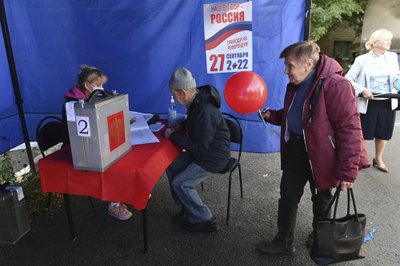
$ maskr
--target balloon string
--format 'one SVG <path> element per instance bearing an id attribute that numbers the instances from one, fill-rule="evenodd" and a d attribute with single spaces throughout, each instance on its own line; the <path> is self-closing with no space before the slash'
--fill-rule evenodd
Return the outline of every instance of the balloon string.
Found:
<path id="1" fill-rule="evenodd" d="M 273 129 L 271 124 L 267 123 L 264 119 L 261 120 L 265 123 L 264 124 L 267 128 L 268 129 L 273 133 L 279 137 L 280 137 L 280 132 L 276 131 L 278 130 Z"/>
<path id="2" fill-rule="evenodd" d="M 268 123 L 263 119 L 261 119 L 264 124 L 267 128 L 269 130 L 273 133 L 279 137 L 281 136 L 280 133 L 280 131 L 278 131 L 272 128 L 272 124 Z M 259 120 L 249 119 L 238 118 L 238 120 L 249 122 L 259 122 Z"/>
<path id="3" fill-rule="evenodd" d="M 270 107 L 268 107 L 264 108 L 261 112 L 261 110 L 258 111 L 259 115 L 259 117 L 263 122 L 264 124 L 267 128 L 268 129 L 273 133 L 279 137 L 280 137 L 280 132 L 279 132 L 272 128 L 272 125 L 266 122 L 263 117 L 262 114 L 262 113 L 266 112 L 269 108 Z"/>

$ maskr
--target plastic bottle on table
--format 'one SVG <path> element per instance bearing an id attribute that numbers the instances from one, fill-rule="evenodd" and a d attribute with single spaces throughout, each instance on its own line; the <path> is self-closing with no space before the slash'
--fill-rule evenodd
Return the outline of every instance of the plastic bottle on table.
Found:
<path id="1" fill-rule="evenodd" d="M 173 125 L 176 121 L 176 105 L 173 96 L 171 96 L 169 105 L 168 106 L 168 124 L 169 126 Z"/>
<path id="2" fill-rule="evenodd" d="M 400 76 L 397 80 L 397 92 L 400 93 Z"/>

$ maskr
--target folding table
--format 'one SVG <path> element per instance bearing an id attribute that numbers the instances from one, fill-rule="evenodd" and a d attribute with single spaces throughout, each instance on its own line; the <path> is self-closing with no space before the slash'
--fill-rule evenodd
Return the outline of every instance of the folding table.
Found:
<path id="1" fill-rule="evenodd" d="M 179 148 L 169 140 L 164 138 L 161 131 L 155 134 L 161 142 L 133 146 L 131 151 L 126 154 L 105 171 L 101 172 L 76 170 L 73 167 L 71 151 L 69 146 L 64 146 L 59 150 L 39 160 L 39 171 L 43 192 L 56 192 L 63 193 L 69 228 L 72 239 L 76 239 L 70 205 L 69 195 L 82 195 L 94 197 L 106 201 L 122 202 L 132 205 L 135 210 L 142 211 L 143 219 L 143 230 L 144 252 L 148 252 L 146 207 L 153 188 L 167 167 L 181 152 Z"/>

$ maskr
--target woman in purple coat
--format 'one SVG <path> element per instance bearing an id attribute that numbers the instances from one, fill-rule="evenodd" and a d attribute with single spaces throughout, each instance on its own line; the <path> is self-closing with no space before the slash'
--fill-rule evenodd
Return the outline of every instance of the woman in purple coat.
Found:
<path id="1" fill-rule="evenodd" d="M 103 89 L 103 84 L 107 82 L 107 77 L 98 69 L 94 67 L 86 65 L 82 65 L 80 72 L 78 76 L 77 84 L 72 86 L 66 93 L 64 97 L 65 103 L 69 102 L 87 98 L 94 90 L 99 89 Z M 108 206 L 108 214 L 118 219 L 122 220 L 126 220 L 131 218 L 132 214 L 127 208 L 125 204 L 117 202 L 110 202 Z M 66 104 L 64 104 L 62 111 L 62 118 L 64 126 L 64 144 L 70 144 L 68 133 L 67 121 L 66 108 Z"/>
<path id="2" fill-rule="evenodd" d="M 284 58 L 285 72 L 289 79 L 285 96 L 283 109 L 277 110 L 268 110 L 262 113 L 264 120 L 273 124 L 281 126 L 281 165 L 283 172 L 280 187 L 280 195 L 278 213 L 278 232 L 272 241 L 262 242 L 258 246 L 260 251 L 267 254 L 294 254 L 294 231 L 298 205 L 303 194 L 304 186 L 309 182 L 312 193 L 314 219 L 323 216 L 331 198 L 331 188 L 337 186 L 344 190 L 352 187 L 358 174 L 359 168 L 369 167 L 354 91 L 350 82 L 342 76 L 342 69 L 338 62 L 327 56 L 319 54 L 320 50 L 319 46 L 311 41 L 304 41 L 290 45 L 282 51 L 280 58 Z"/>

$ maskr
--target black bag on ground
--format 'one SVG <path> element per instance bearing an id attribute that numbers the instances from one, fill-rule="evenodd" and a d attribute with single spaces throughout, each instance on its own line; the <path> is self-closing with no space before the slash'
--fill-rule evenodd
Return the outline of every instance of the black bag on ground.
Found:
<path id="1" fill-rule="evenodd" d="M 310 253 L 311 259 L 319 265 L 325 265 L 333 263 L 358 259 L 365 257 L 363 253 L 363 244 L 366 221 L 366 215 L 357 213 L 353 190 L 348 188 L 347 199 L 347 215 L 340 218 L 336 218 L 337 209 L 340 191 L 339 186 L 330 202 L 330 203 L 325 215 L 326 217 L 334 202 L 335 204 L 333 218 L 320 218 L 315 222 L 314 233 L 314 241 Z M 350 214 L 350 201 L 353 202 L 354 214 Z"/>

